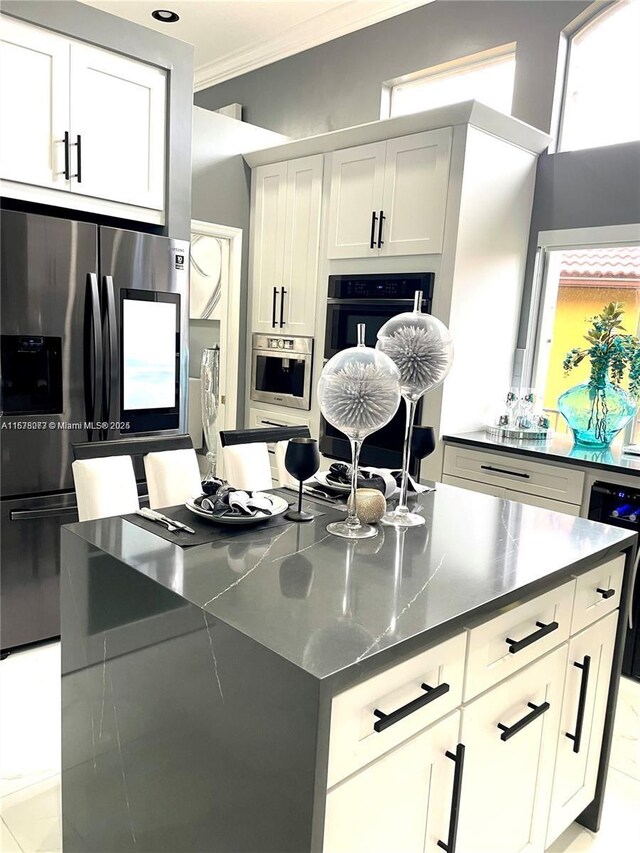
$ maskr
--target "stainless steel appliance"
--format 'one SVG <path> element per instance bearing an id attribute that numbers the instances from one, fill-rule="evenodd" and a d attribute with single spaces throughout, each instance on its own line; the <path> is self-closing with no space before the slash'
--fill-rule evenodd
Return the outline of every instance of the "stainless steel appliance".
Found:
<path id="1" fill-rule="evenodd" d="M 252 400 L 290 407 L 309 410 L 311 398 L 311 382 L 313 351 L 313 339 L 306 337 L 287 337 L 254 333 L 252 337 L 251 386 L 250 396 Z"/>
<path id="2" fill-rule="evenodd" d="M 640 533 L 640 483 L 637 488 L 600 481 L 596 481 L 592 486 L 590 498 L 588 517 L 594 520 L 631 530 Z M 624 651 L 622 669 L 623 674 L 640 680 L 640 585 L 637 581 L 630 607 L 630 617 Z"/>
<path id="3" fill-rule="evenodd" d="M 415 292 L 420 289 L 423 293 L 422 311 L 430 313 L 434 282 L 434 273 L 388 273 L 357 275 L 329 275 L 324 357 L 326 361 L 342 349 L 357 345 L 357 324 L 365 323 L 365 341 L 368 346 L 375 346 L 378 331 L 387 320 L 399 313 L 412 310 Z M 406 416 L 405 407 L 402 402 L 399 410 L 386 427 L 368 437 L 361 448 L 360 464 L 401 469 Z M 348 439 L 321 416 L 319 448 L 322 454 L 335 460 L 350 461 L 351 453 Z M 421 399 L 417 409 L 417 422 L 421 423 L 423 404 Z M 412 463 L 412 473 L 417 475 L 419 463 Z"/>
<path id="4" fill-rule="evenodd" d="M 3 210 L 1 224 L 1 366 L 0 421 L 2 492 L 1 529 L 2 589 L 0 639 L 2 650 L 58 636 L 59 526 L 76 519 L 71 468 L 71 444 L 142 434 L 153 435 L 185 432 L 188 365 L 188 242 L 32 214 Z"/>

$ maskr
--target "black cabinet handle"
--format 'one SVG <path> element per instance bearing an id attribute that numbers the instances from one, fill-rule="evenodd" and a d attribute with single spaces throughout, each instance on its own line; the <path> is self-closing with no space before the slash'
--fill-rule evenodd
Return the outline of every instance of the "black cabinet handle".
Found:
<path id="1" fill-rule="evenodd" d="M 540 629 L 520 640 L 513 640 L 507 637 L 506 643 L 510 645 L 509 652 L 513 654 L 525 648 L 534 642 L 544 637 L 558 629 L 559 625 L 556 621 L 546 624 L 536 620 L 536 626 Z"/>
<path id="2" fill-rule="evenodd" d="M 77 135 L 76 139 L 77 153 L 77 170 L 76 177 L 79 184 L 82 180 L 81 151 L 81 136 Z"/>
<path id="3" fill-rule="evenodd" d="M 503 731 L 500 737 L 503 742 L 508 740 L 544 713 L 550 708 L 549 702 L 544 702 L 540 705 L 536 705 L 528 701 L 527 706 L 533 710 L 528 714 L 510 727 L 500 723 L 496 726 Z"/>
<path id="4" fill-rule="evenodd" d="M 281 287 L 280 315 L 280 328 L 284 327 L 284 308 L 285 296 L 287 292 L 284 287 Z"/>
<path id="5" fill-rule="evenodd" d="M 272 327 L 275 328 L 276 326 L 276 310 L 277 288 L 275 287 L 273 288 L 272 311 Z"/>
<path id="6" fill-rule="evenodd" d="M 576 722 L 575 734 L 566 733 L 566 736 L 573 741 L 573 753 L 579 753 L 580 749 L 587 695 L 590 668 L 591 658 L 589 655 L 585 655 L 582 663 L 574 662 L 574 666 L 582 670 L 581 682 Z"/>
<path id="7" fill-rule="evenodd" d="M 379 733 L 412 713 L 428 704 L 448 692 L 450 688 L 449 684 L 443 683 L 434 688 L 422 682 L 421 688 L 427 692 L 423 695 L 419 697 L 387 715 L 383 712 L 377 709 L 373 712 L 375 716 L 379 718 L 373 727 L 375 732 Z"/>
<path id="8" fill-rule="evenodd" d="M 530 475 L 525 473 L 514 471 L 507 470 L 499 468 L 489 465 L 481 465 L 480 467 L 481 469 L 496 473 L 505 474 L 518 477 L 525 479 L 529 479 Z"/>
<path id="9" fill-rule="evenodd" d="M 66 180 L 70 180 L 70 153 L 69 132 L 65 130 L 64 137 L 64 176 Z"/>
<path id="10" fill-rule="evenodd" d="M 461 743 L 457 745 L 455 754 L 447 751 L 446 756 L 455 762 L 455 766 L 449 828 L 447 842 L 437 840 L 437 846 L 450 853 L 455 853 L 459 817 L 460 801 L 465 750 L 465 746 Z"/>
<path id="11" fill-rule="evenodd" d="M 381 248 L 383 244 L 382 235 L 383 223 L 386 217 L 381 209 L 379 216 L 379 226 L 378 233 L 377 248 Z"/>
<path id="12" fill-rule="evenodd" d="M 377 219 L 377 214 L 373 210 L 372 215 L 370 238 L 370 248 L 373 249 L 375 248 L 375 230 Z"/>
<path id="13" fill-rule="evenodd" d="M 615 590 L 611 588 L 607 589 L 597 588 L 596 591 L 601 594 L 603 599 L 609 599 L 615 594 Z"/>

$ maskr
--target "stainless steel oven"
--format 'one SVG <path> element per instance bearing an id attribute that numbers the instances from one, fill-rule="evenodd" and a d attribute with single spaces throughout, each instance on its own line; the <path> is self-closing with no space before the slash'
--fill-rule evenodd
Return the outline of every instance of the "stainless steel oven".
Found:
<path id="1" fill-rule="evenodd" d="M 356 275 L 330 275 L 328 283 L 327 316 L 324 353 L 325 361 L 343 349 L 357 344 L 357 324 L 365 323 L 365 341 L 368 346 L 375 346 L 378 331 L 387 320 L 400 313 L 412 310 L 416 290 L 423 291 L 422 311 L 430 313 L 434 281 L 434 273 L 387 273 Z M 402 403 L 397 413 L 387 426 L 367 438 L 362 447 L 360 457 L 362 464 L 401 469 L 405 426 L 405 407 Z M 345 435 L 321 418 L 319 449 L 328 458 L 346 461 L 351 459 L 350 445 Z M 422 423 L 422 399 L 416 412 L 416 423 Z M 412 474 L 418 471 L 414 464 Z"/>
<path id="2" fill-rule="evenodd" d="M 251 378 L 250 400 L 309 410 L 311 399 L 311 382 L 313 351 L 313 339 L 306 337 L 273 336 L 254 333 L 252 337 Z"/>

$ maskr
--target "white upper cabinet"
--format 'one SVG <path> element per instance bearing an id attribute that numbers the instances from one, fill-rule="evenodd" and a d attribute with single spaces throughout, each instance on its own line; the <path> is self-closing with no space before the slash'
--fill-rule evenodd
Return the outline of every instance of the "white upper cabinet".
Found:
<path id="1" fill-rule="evenodd" d="M 332 168 L 328 236 L 328 258 L 338 258 L 439 253 L 442 248 L 451 148 L 452 128 L 443 128 L 349 149 L 339 150 L 332 155 Z"/>
<path id="2" fill-rule="evenodd" d="M 69 129 L 69 44 L 67 40 L 47 31 L 22 24 L 4 16 L 0 16 L 0 107 L 2 118 L 0 125 L 0 174 L 3 179 L 53 188 L 65 189 L 67 183 L 64 176 L 64 133 Z"/>
<path id="3" fill-rule="evenodd" d="M 123 215 L 136 219 L 136 208 L 154 213 L 139 216 L 146 221 L 163 222 L 165 171 L 166 79 L 164 70 L 1 16 L 2 41 L 0 89 L 3 119 L 0 132 L 0 165 L 4 192 L 7 196 L 117 215 L 120 204 Z"/>
<path id="4" fill-rule="evenodd" d="M 323 159 L 322 154 L 257 168 L 253 173 L 252 254 L 251 280 L 252 292 L 252 331 L 287 335 L 312 336 L 314 332 L 322 184 Z"/>
<path id="5" fill-rule="evenodd" d="M 71 179 L 73 192 L 148 208 L 162 209 L 164 205 L 164 157 L 166 81 L 164 72 L 157 68 L 98 49 L 79 44 L 71 44 L 71 144 L 80 138 L 81 150 L 77 150 L 73 172 L 77 173 L 80 162 L 81 175 Z"/>

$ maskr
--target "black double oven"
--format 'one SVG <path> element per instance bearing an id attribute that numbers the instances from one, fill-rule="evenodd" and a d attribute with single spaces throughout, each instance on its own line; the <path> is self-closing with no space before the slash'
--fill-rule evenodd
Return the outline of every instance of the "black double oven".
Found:
<path id="1" fill-rule="evenodd" d="M 334 275 L 329 276 L 324 356 L 325 362 L 339 351 L 357 344 L 357 325 L 365 324 L 367 346 L 375 346 L 379 329 L 393 316 L 413 309 L 415 291 L 421 290 L 423 294 L 422 311 L 430 314 L 433 293 L 434 273 L 392 273 L 388 274 Z M 360 461 L 362 465 L 401 469 L 405 426 L 405 405 L 401 403 L 399 410 L 386 427 L 368 437 L 362 446 Z M 345 435 L 321 418 L 320 431 L 320 452 L 329 458 L 348 462 L 351 458 L 349 442 Z M 417 407 L 416 422 L 421 424 L 423 399 Z M 417 473 L 415 464 L 412 472 Z"/>

